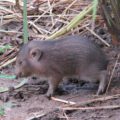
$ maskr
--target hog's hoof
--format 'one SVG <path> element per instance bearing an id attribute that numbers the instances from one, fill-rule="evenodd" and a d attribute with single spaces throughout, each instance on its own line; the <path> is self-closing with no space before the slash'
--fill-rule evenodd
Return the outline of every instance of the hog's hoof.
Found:
<path id="1" fill-rule="evenodd" d="M 48 91 L 46 95 L 46 96 L 50 101 L 52 96 L 53 96 L 53 92 Z"/>

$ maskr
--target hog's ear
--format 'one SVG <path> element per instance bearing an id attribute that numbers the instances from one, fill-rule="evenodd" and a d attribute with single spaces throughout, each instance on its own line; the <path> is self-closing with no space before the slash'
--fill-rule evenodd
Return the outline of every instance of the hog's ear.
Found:
<path id="1" fill-rule="evenodd" d="M 40 60 L 43 54 L 43 52 L 38 48 L 32 48 L 30 51 L 30 57 L 36 59 L 38 62 Z"/>

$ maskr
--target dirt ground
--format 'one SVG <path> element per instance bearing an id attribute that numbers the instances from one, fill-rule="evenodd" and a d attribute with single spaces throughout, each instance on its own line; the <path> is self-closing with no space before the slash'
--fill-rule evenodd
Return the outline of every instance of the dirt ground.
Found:
<path id="1" fill-rule="evenodd" d="M 75 105 L 71 106 L 71 110 L 65 110 L 62 108 L 67 107 L 65 103 L 56 101 L 57 100 L 49 100 L 45 95 L 49 86 L 48 87 L 48 83 L 44 80 L 40 81 L 38 77 L 32 77 L 26 78 L 24 79 L 28 79 L 28 83 L 18 89 L 13 89 L 12 85 L 13 86 L 15 86 L 19 84 L 23 79 L 1 79 L 0 77 L 0 87 L 9 87 L 9 91 L 8 92 L 0 93 L 0 106 L 2 105 L 6 106 L 5 109 L 5 114 L 2 116 L 0 116 L 0 120 L 120 120 L 120 56 L 118 60 L 118 54 L 120 51 L 120 46 L 113 46 L 111 42 L 111 37 L 109 33 L 108 32 L 106 27 L 103 25 L 96 27 L 95 31 L 97 34 L 111 45 L 110 47 L 106 47 L 104 43 L 103 43 L 89 32 L 90 31 L 85 31 L 82 35 L 86 36 L 91 40 L 92 40 L 98 44 L 105 53 L 107 56 L 109 60 L 108 73 L 108 80 L 112 76 L 111 82 L 108 90 L 107 93 L 99 96 L 96 96 L 96 92 L 98 87 L 98 83 L 87 83 L 89 82 L 84 83 L 79 81 L 75 79 L 71 79 L 67 81 L 63 81 L 56 92 L 55 98 L 60 98 L 58 99 L 74 102 L 77 104 L 79 104 L 83 102 L 85 103 L 86 101 L 104 97 L 105 98 L 101 101 L 96 101 L 86 104 L 80 106 L 78 107 L 87 108 L 85 109 L 79 109 L 75 110 L 73 106 Z M 14 75 L 14 69 L 15 63 L 13 63 L 13 64 L 3 68 L 0 71 L 2 73 L 10 75 Z M 13 37 L 15 37 L 4 34 L 0 34 L 0 41 L 7 43 L 11 42 L 11 40 L 14 45 L 17 43 L 13 40 L 13 41 L 10 39 L 17 39 Z M 15 26 L 19 26 L 19 30 L 21 30 L 21 23 L 17 22 L 11 22 L 9 27 L 7 26 L 9 29 L 11 26 L 12 31 L 15 27 Z M 22 39 L 21 36 L 16 36 L 19 38 L 18 42 Z M 61 26 L 60 22 L 57 26 Z M 109 99 L 105 100 L 109 95 Z M 61 5 L 61 7 L 61 12 L 63 9 Z M 80 34 L 77 32 L 73 32 L 78 34 Z M 113 109 L 114 106 L 118 106 L 114 108 Z M 46 28 L 50 25 L 46 26 Z M 98 108 L 102 107 L 102 109 Z M 45 18 L 43 21 L 46 20 Z"/>
<path id="2" fill-rule="evenodd" d="M 0 104 L 11 104 L 7 107 L 5 111 L 5 115 L 1 117 L 1 120 L 119 120 L 120 118 L 120 109 L 104 109 L 96 110 L 97 109 L 89 110 L 63 110 L 59 108 L 61 108 L 65 105 L 64 103 L 53 100 L 48 100 L 45 96 L 45 94 L 48 88 L 48 84 L 44 80 L 39 82 L 39 78 L 33 77 L 25 79 L 29 79 L 29 83 L 23 86 L 19 89 L 13 90 L 10 89 L 9 92 L 7 92 L 0 94 Z M 92 103 L 84 106 L 88 107 L 111 106 L 117 105 L 118 107 L 120 104 L 120 95 L 119 97 L 120 89 L 120 64 L 117 64 L 117 66 L 112 77 L 112 81 L 110 85 L 110 87 L 106 95 L 96 96 L 95 94 L 97 90 L 98 84 L 92 83 L 85 83 L 83 84 L 77 80 L 71 79 L 67 81 L 62 82 L 57 92 L 55 97 L 64 100 L 75 102 L 77 103 L 82 102 L 96 98 L 117 95 L 119 96 L 105 101 Z M 108 79 L 110 79 L 111 73 L 115 64 L 117 58 L 118 50 L 119 52 L 119 47 L 113 47 L 107 48 L 109 47 L 102 46 L 101 49 L 103 49 L 107 55 L 110 62 L 109 64 L 108 75 Z M 0 82 L 0 86 L 10 87 L 11 86 L 17 85 L 22 79 L 16 80 L 17 79 L 9 80 L 5 79 L 1 79 Z M 14 64 L 2 69 L 2 72 L 9 74 L 13 74 L 14 72 Z M 92 41 L 94 38 L 95 42 L 97 39 L 90 35 L 90 33 L 86 33 L 86 34 Z M 108 37 L 108 41 L 109 39 L 107 32 L 106 33 L 106 40 Z M 101 46 L 99 43 L 98 44 Z"/>

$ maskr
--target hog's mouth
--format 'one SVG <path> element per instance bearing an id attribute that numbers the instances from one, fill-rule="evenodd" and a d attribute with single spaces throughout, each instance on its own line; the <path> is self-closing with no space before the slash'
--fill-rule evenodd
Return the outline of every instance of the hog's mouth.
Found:
<path id="1" fill-rule="evenodd" d="M 26 77 L 30 76 L 29 73 L 25 74 L 23 72 L 19 72 L 21 73 L 16 74 L 16 79 Z"/>

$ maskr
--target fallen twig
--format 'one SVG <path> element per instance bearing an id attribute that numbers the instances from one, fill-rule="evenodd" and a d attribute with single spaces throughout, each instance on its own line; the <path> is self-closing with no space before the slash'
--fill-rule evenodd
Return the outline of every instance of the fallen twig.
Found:
<path id="1" fill-rule="evenodd" d="M 93 7 L 94 6 L 90 5 L 86 8 L 75 17 L 72 19 L 70 23 L 61 29 L 57 31 L 57 32 L 52 35 L 51 35 L 46 39 L 52 39 L 60 36 L 61 35 L 62 35 L 69 31 L 73 28 L 78 25 L 79 22 L 80 24 L 80 20 L 83 19 L 84 16 L 90 12 L 93 8 Z"/>
<path id="2" fill-rule="evenodd" d="M 110 44 L 109 44 L 98 35 L 92 30 L 87 27 L 85 28 L 89 31 L 100 40 L 107 46 L 110 47 Z"/>
<path id="3" fill-rule="evenodd" d="M 6 34 L 11 33 L 20 33 L 21 34 L 23 32 L 13 31 L 14 30 L 8 31 L 0 29 L 0 32 L 3 33 L 8 33 Z"/>
<path id="4" fill-rule="evenodd" d="M 83 106 L 93 103 L 98 102 L 102 102 L 113 99 L 120 97 L 120 94 L 116 94 L 118 95 L 107 96 L 103 96 L 103 97 L 90 100 L 82 102 L 80 102 L 74 105 L 77 107 L 78 106 Z"/>
<path id="5" fill-rule="evenodd" d="M 32 120 L 43 117 L 44 116 L 49 113 L 42 113 L 44 114 L 36 115 L 35 115 L 26 119 L 27 120 Z"/>
<path id="6" fill-rule="evenodd" d="M 15 89 L 17 89 L 23 86 L 24 84 L 25 86 L 25 82 L 26 84 L 28 80 L 27 79 L 23 79 L 18 85 L 12 87 Z M 0 93 L 8 92 L 9 91 L 9 87 L 0 87 Z"/>
<path id="7" fill-rule="evenodd" d="M 0 66 L 0 70 L 1 69 L 6 66 L 14 62 L 15 62 L 16 58 L 16 57 L 12 59 L 11 59 L 2 65 Z"/>
<path id="8" fill-rule="evenodd" d="M 113 70 L 112 70 L 111 74 L 108 85 L 106 90 L 106 94 L 108 90 L 113 77 L 113 75 L 115 71 L 115 69 L 117 66 L 120 55 L 119 53 L 115 63 Z"/>
<path id="9" fill-rule="evenodd" d="M 70 106 L 75 107 L 84 106 L 92 103 L 99 102 L 103 102 L 108 100 L 115 99 L 119 97 L 120 97 L 120 94 L 116 94 L 116 95 L 109 96 L 105 96 L 98 98 L 93 99 L 81 102 L 78 103 L 65 100 L 60 99 L 53 97 L 51 97 L 51 99 L 59 102 L 67 104 L 67 105 L 64 106 Z"/>
<path id="10" fill-rule="evenodd" d="M 69 119 L 67 115 L 63 109 L 63 113 L 66 119 L 66 120 L 70 120 Z"/>
<path id="11" fill-rule="evenodd" d="M 71 105 L 73 105 L 77 103 L 65 100 L 59 99 L 60 98 L 51 97 L 52 100 L 63 103 Z"/>
<path id="12" fill-rule="evenodd" d="M 100 110 L 104 109 L 102 110 L 111 109 L 116 109 L 120 108 L 120 105 L 112 105 L 108 106 L 103 106 L 89 107 L 63 107 L 58 109 L 69 110 Z"/>

